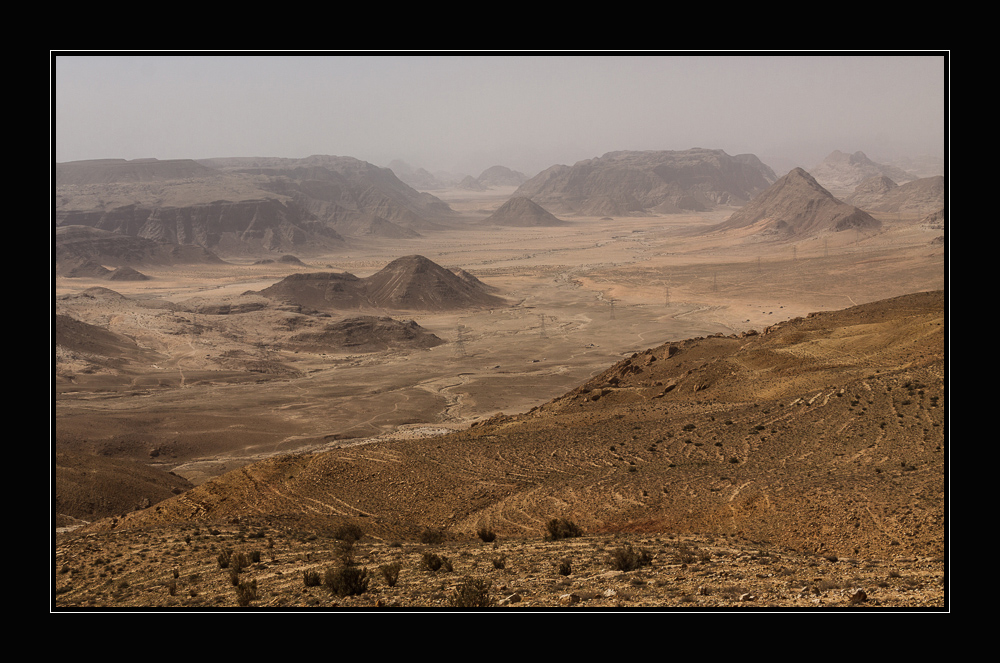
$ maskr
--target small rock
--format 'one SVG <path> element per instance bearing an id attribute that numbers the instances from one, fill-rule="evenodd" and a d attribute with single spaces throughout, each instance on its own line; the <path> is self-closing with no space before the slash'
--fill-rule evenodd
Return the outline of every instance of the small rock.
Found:
<path id="1" fill-rule="evenodd" d="M 576 604 L 581 600 L 579 595 L 572 593 L 568 594 L 565 594 L 559 597 L 559 601 L 560 605 L 566 606 Z"/>
<path id="2" fill-rule="evenodd" d="M 849 601 L 852 604 L 857 604 L 865 602 L 867 599 L 867 594 L 863 590 L 859 589 L 850 596 Z"/>

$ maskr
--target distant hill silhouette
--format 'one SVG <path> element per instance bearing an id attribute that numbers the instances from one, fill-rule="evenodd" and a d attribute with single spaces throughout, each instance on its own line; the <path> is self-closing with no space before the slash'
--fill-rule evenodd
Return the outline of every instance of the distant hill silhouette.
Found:
<path id="1" fill-rule="evenodd" d="M 916 178 L 900 168 L 894 166 L 876 163 L 867 157 L 864 152 L 859 151 L 849 154 L 835 150 L 820 164 L 808 171 L 826 189 L 851 189 L 865 180 L 875 176 L 884 175 L 899 184 Z"/>
<path id="2" fill-rule="evenodd" d="M 922 216 L 943 208 L 945 201 L 944 176 L 938 176 L 913 180 L 898 186 L 885 176 L 876 176 L 860 183 L 856 188 L 854 194 L 844 199 L 848 203 L 872 212 L 896 213 Z"/>
<path id="3" fill-rule="evenodd" d="M 566 222 L 558 218 L 537 204 L 525 197 L 516 196 L 511 198 L 502 205 L 492 214 L 483 221 L 484 224 L 525 227 L 544 226 L 556 226 L 565 225 Z"/>
<path id="4" fill-rule="evenodd" d="M 154 159 L 102 159 L 67 162 L 56 164 L 56 177 L 57 185 L 85 185 L 146 182 L 192 178 L 203 178 L 214 177 L 218 175 L 216 171 L 191 159 L 162 160 Z"/>
<path id="5" fill-rule="evenodd" d="M 495 165 L 485 170 L 476 178 L 468 177 L 458 185 L 462 188 L 467 188 L 479 190 L 483 190 L 496 187 L 519 186 L 530 179 L 524 174 L 513 170 L 507 167 L 499 165 Z"/>

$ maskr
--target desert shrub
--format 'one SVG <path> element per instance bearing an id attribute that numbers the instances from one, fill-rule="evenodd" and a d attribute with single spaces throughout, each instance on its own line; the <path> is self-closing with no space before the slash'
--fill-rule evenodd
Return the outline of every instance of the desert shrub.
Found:
<path id="1" fill-rule="evenodd" d="M 562 518 L 555 518 L 548 521 L 546 525 L 548 533 L 548 538 L 552 540 L 557 540 L 567 538 L 578 537 L 582 535 L 582 530 L 572 521 Z"/>
<path id="2" fill-rule="evenodd" d="M 339 540 L 335 552 L 343 566 L 353 566 L 355 562 L 354 549 L 354 540 Z"/>
<path id="3" fill-rule="evenodd" d="M 395 563 L 381 565 L 379 568 L 380 573 L 388 586 L 393 587 L 397 584 L 398 578 L 401 568 L 400 562 L 393 562 Z"/>
<path id="4" fill-rule="evenodd" d="M 463 582 L 456 590 L 449 600 L 450 606 L 459 608 L 491 607 L 495 605 L 495 601 L 489 594 L 492 584 L 489 580 L 483 579 L 465 578 Z"/>
<path id="5" fill-rule="evenodd" d="M 622 571 L 631 571 L 652 564 L 652 557 L 648 551 L 641 549 L 638 552 L 633 549 L 631 545 L 626 545 L 611 552 L 608 559 L 609 563 L 614 569 Z"/>
<path id="6" fill-rule="evenodd" d="M 693 563 L 696 559 L 695 553 L 686 544 L 680 543 L 675 547 L 675 556 L 678 562 L 686 564 Z"/>
<path id="7" fill-rule="evenodd" d="M 238 566 L 232 565 L 228 569 L 229 578 L 231 583 L 234 587 L 239 585 L 240 581 L 239 577 L 241 570 Z"/>
<path id="8" fill-rule="evenodd" d="M 438 544 L 443 542 L 445 538 L 444 532 L 442 530 L 434 528 L 425 528 L 420 536 L 421 543 L 428 544 Z"/>
<path id="9" fill-rule="evenodd" d="M 225 569 L 229 567 L 232 555 L 232 551 L 228 550 L 223 550 L 217 557 L 217 561 L 220 569 Z"/>
<path id="10" fill-rule="evenodd" d="M 321 579 L 319 573 L 316 571 L 304 570 L 303 575 L 304 584 L 306 587 L 319 586 L 321 583 Z"/>
<path id="11" fill-rule="evenodd" d="M 241 582 L 236 586 L 237 600 L 238 605 L 242 607 L 250 606 L 251 601 L 258 599 L 257 583 L 255 579 L 248 582 Z"/>
<path id="12" fill-rule="evenodd" d="M 255 550 L 250 552 L 250 561 L 253 563 L 260 563 L 261 559 L 261 550 Z"/>
<path id="13" fill-rule="evenodd" d="M 493 542 L 496 538 L 496 534 L 490 529 L 484 526 L 478 529 L 477 532 L 478 537 L 484 542 Z"/>
<path id="14" fill-rule="evenodd" d="M 565 559 L 560 560 L 557 570 L 560 575 L 567 576 L 571 574 L 572 572 L 570 560 L 567 558 L 563 558 Z"/>
<path id="15" fill-rule="evenodd" d="M 450 573 L 453 569 L 453 563 L 446 557 L 432 552 L 426 551 L 422 555 L 422 561 L 425 568 L 432 572 L 436 572 L 442 568 Z"/>
<path id="16" fill-rule="evenodd" d="M 333 536 L 337 540 L 354 542 L 359 540 L 365 535 L 359 525 L 352 523 L 346 523 L 341 525 L 334 531 Z"/>
<path id="17" fill-rule="evenodd" d="M 332 593 L 338 596 L 359 595 L 364 593 L 368 590 L 369 579 L 367 569 L 354 566 L 342 566 L 344 567 L 326 569 L 324 580 L 324 584 Z"/>
<path id="18" fill-rule="evenodd" d="M 491 561 L 492 561 L 493 567 L 498 570 L 506 569 L 506 560 L 504 555 L 498 555 L 500 556 L 493 557 Z"/>

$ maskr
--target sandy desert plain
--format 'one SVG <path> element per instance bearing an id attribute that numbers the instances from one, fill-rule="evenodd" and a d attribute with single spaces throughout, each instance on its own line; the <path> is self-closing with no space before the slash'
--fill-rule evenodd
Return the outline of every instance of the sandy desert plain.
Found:
<path id="1" fill-rule="evenodd" d="M 565 226 L 536 228 L 460 225 L 416 238 L 354 240 L 350 248 L 332 255 L 302 257 L 302 264 L 227 259 L 227 264 L 140 268 L 151 280 L 133 281 L 53 277 L 58 309 L 140 341 L 159 357 L 144 374 L 128 377 L 91 374 L 53 383 L 56 449 L 140 462 L 181 477 L 197 487 L 257 461 L 310 458 L 333 449 L 358 458 L 371 450 L 366 467 L 390 464 L 396 446 L 416 441 L 432 450 L 434 436 L 517 418 L 580 387 L 616 364 L 651 348 L 695 338 L 734 337 L 791 320 L 907 294 L 945 289 L 946 253 L 940 231 L 894 214 L 881 216 L 881 231 L 829 233 L 793 244 L 758 241 L 742 231 L 708 232 L 735 210 L 724 206 L 709 213 L 626 217 L 570 217 Z M 469 570 L 492 576 L 493 594 L 509 607 L 582 606 L 770 607 L 831 605 L 905 607 L 945 606 L 943 505 L 938 503 L 919 543 L 895 541 L 848 550 L 829 543 L 796 548 L 780 537 L 742 539 L 743 531 L 708 534 L 612 526 L 553 493 L 537 499 L 552 504 L 519 522 L 494 509 L 495 521 L 463 520 L 466 513 L 429 514 L 413 528 L 440 527 L 448 536 L 432 550 L 447 551 L 456 569 L 447 575 L 420 566 L 429 545 L 381 522 L 373 508 L 333 510 L 329 531 L 310 523 L 309 535 L 287 536 L 277 523 L 249 512 L 213 525 L 193 519 L 187 524 L 148 521 L 149 527 L 60 534 L 56 542 L 54 591 L 56 606 L 225 607 L 237 605 L 236 594 L 215 561 L 221 550 L 255 545 L 252 532 L 266 532 L 270 559 L 249 569 L 261 586 L 255 607 L 445 606 Z M 216 305 L 240 301 L 293 273 L 342 270 L 363 278 L 406 255 L 422 255 L 445 267 L 466 269 L 510 303 L 493 308 L 438 312 L 384 310 L 369 313 L 413 320 L 446 342 L 435 347 L 352 354 L 286 349 L 276 317 L 199 313 Z M 372 570 L 372 590 L 343 598 L 303 583 L 303 574 L 332 564 L 339 543 L 329 532 L 343 521 L 360 523 L 366 535 L 353 551 Z M 476 192 L 457 190 L 432 192 L 469 219 L 482 219 L 508 199 L 514 188 Z M 652 561 L 631 572 L 609 570 L 607 550 L 624 543 L 652 553 Z M 581 524 L 588 535 L 563 541 L 543 541 L 545 519 L 564 515 Z M 495 475 L 496 485 L 511 482 L 557 453 L 535 451 Z M 166 300 L 185 309 L 137 308 L 108 295 L 67 300 L 97 286 L 135 300 Z M 374 578 L 376 565 L 403 560 L 399 584 L 391 587 Z M 272 371 L 227 371 L 226 357 L 255 357 Z M 422 503 L 433 498 L 410 484 L 395 499 Z M 927 482 L 942 488 L 944 460 L 938 460 Z M 485 522 L 500 536 L 490 544 L 475 537 Z M 556 573 L 556 562 L 573 557 L 573 575 Z M 186 561 L 191 548 L 200 549 L 200 562 Z M 701 552 L 684 561 L 680 548 Z M 636 488 L 643 497 L 659 490 Z"/>

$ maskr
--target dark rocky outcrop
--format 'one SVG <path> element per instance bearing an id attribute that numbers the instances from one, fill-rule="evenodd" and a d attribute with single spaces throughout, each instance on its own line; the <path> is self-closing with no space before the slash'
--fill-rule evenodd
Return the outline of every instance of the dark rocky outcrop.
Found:
<path id="1" fill-rule="evenodd" d="M 324 311 L 376 308 L 403 310 L 455 310 L 467 308 L 505 306 L 506 302 L 501 298 L 490 294 L 479 282 L 464 278 L 424 257 L 414 255 L 397 259 L 378 272 L 363 279 L 348 273 L 319 273 L 293 274 L 256 294 L 306 308 Z"/>
<path id="2" fill-rule="evenodd" d="M 401 321 L 382 316 L 358 316 L 326 324 L 321 330 L 300 332 L 289 338 L 287 345 L 316 352 L 336 352 L 365 353 L 389 350 L 414 349 L 424 349 L 438 346 L 446 342 L 425 329 L 412 320 Z"/>

